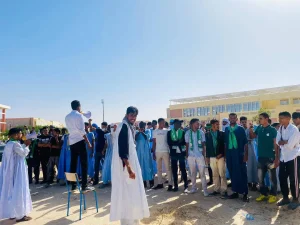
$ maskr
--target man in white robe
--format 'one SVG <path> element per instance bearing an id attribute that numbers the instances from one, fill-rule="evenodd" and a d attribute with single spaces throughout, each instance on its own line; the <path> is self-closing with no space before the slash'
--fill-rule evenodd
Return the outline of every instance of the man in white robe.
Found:
<path id="1" fill-rule="evenodd" d="M 19 141 L 22 137 L 22 133 L 20 129 L 16 128 L 12 128 L 9 132 L 10 140 L 6 145 L 4 149 L 1 167 L 0 168 L 0 219 L 10 218 L 11 219 L 16 219 L 16 222 L 22 222 L 31 220 L 31 218 L 27 216 L 32 210 L 32 204 L 29 187 L 27 166 L 25 163 L 25 159 L 29 152 L 30 139 L 26 140 L 24 145 L 20 145 Z"/>
<path id="2" fill-rule="evenodd" d="M 121 221 L 121 225 L 138 225 L 140 220 L 150 216 L 148 204 L 145 192 L 141 170 L 137 155 L 135 141 L 135 131 L 133 127 L 138 113 L 138 109 L 134 107 L 129 107 L 127 110 L 126 115 L 122 123 L 118 127 L 116 131 L 116 139 L 114 145 L 112 163 L 112 187 L 111 198 L 110 221 Z"/>

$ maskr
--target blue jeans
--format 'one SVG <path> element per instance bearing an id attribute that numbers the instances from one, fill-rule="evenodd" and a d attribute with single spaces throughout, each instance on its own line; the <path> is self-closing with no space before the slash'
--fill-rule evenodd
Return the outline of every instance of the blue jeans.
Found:
<path id="1" fill-rule="evenodd" d="M 260 193 L 263 195 L 267 196 L 269 192 L 269 188 L 268 187 L 265 183 L 265 179 L 266 173 L 269 173 L 271 183 L 271 187 L 270 194 L 276 196 L 277 194 L 277 183 L 276 168 L 274 168 L 272 167 L 274 160 L 273 158 L 261 157 L 259 157 L 258 160 L 258 176 L 260 189 Z"/>

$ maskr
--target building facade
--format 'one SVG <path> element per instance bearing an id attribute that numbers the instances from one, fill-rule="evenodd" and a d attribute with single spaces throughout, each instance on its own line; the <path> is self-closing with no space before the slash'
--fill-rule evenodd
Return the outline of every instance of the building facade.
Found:
<path id="1" fill-rule="evenodd" d="M 228 114 L 234 112 L 239 116 L 237 117 L 246 116 L 250 120 L 257 115 L 260 108 L 264 108 L 271 112 L 271 116 L 272 122 L 278 122 L 278 114 L 283 111 L 287 111 L 291 113 L 296 111 L 300 111 L 300 85 L 289 86 L 272 88 L 257 90 L 224 94 L 207 96 L 170 100 L 170 105 L 167 111 L 168 119 L 177 118 L 184 120 L 187 125 L 192 118 L 198 118 L 202 121 L 208 122 L 214 118 L 220 120 L 224 118 L 228 118 Z"/>
<path id="2" fill-rule="evenodd" d="M 48 126 L 52 125 L 55 127 L 61 128 L 65 126 L 61 123 L 56 121 L 51 121 L 40 118 L 8 118 L 6 119 L 7 129 L 8 129 L 19 126 L 29 126 L 33 127 L 38 126 Z"/>
<path id="3" fill-rule="evenodd" d="M 11 109 L 10 106 L 0 104 L 0 108 L 2 116 L 1 115 L 0 126 L 0 133 L 5 131 L 7 129 L 6 122 L 6 111 L 7 109 Z"/>

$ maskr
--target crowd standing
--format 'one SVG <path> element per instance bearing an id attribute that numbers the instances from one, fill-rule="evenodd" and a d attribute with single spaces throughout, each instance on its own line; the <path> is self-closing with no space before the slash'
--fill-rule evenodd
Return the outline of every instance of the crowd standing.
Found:
<path id="1" fill-rule="evenodd" d="M 260 113 L 259 118 L 259 125 L 253 125 L 244 117 L 238 118 L 235 113 L 230 113 L 228 118 L 222 120 L 222 130 L 219 121 L 213 118 L 208 125 L 195 118 L 190 121 L 189 126 L 183 127 L 183 121 L 174 118 L 168 123 L 162 118 L 147 123 L 142 121 L 136 125 L 136 118 L 139 111 L 134 107 L 128 107 L 124 120 L 119 125 L 102 122 L 101 127 L 89 120 L 85 123 L 81 110 L 80 101 L 71 102 L 72 112 L 66 116 L 66 128 L 44 127 L 37 134 L 34 129 L 30 130 L 26 127 L 23 133 L 21 129 L 13 128 L 9 131 L 10 139 L 6 145 L 0 169 L 0 205 L 8 205 L 0 208 L 0 218 L 8 218 L 15 219 L 19 222 L 31 220 L 28 215 L 32 209 L 29 187 L 30 183 L 43 184 L 45 188 L 50 188 L 55 181 L 61 185 L 65 185 L 64 172 L 78 173 L 81 180 L 82 190 L 92 190 L 94 185 L 103 188 L 111 185 L 113 179 L 112 192 L 111 220 L 121 220 L 122 225 L 138 224 L 138 220 L 150 216 L 145 191 L 146 187 L 155 190 L 164 189 L 165 183 L 169 192 L 180 192 L 179 183 L 183 182 L 183 192 L 187 194 L 193 194 L 197 192 L 197 177 L 201 178 L 202 192 L 205 197 L 220 195 L 221 199 L 238 199 L 241 194 L 243 202 L 249 202 L 248 190 L 261 192 L 256 202 L 267 201 L 271 204 L 275 203 L 279 206 L 288 205 L 288 209 L 294 210 L 298 207 L 300 158 L 300 112 L 292 113 L 282 111 L 279 115 L 279 123 L 271 124 L 268 113 Z M 130 210 L 126 208 L 127 201 L 135 202 Z M 214 183 L 213 192 L 209 193 L 207 188 Z M 16 179 L 20 181 L 18 187 L 11 181 Z M 42 168 L 43 180 L 40 180 L 40 168 Z M 206 179 L 206 170 L 209 176 L 208 183 Z M 277 199 L 281 191 L 283 198 Z M 24 204 L 16 204 L 17 199 Z M 154 179 L 157 175 L 157 181 L 155 186 Z M 72 189 L 77 188 L 74 182 Z M 292 200 L 288 199 L 291 192 Z"/>

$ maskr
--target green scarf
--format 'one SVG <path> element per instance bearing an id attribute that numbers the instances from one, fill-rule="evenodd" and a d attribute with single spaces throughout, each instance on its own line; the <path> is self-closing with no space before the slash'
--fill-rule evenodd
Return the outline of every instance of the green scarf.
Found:
<path id="1" fill-rule="evenodd" d="M 202 146 L 202 135 L 200 134 L 200 130 L 197 130 L 197 137 L 198 145 L 198 149 L 200 148 L 201 150 Z M 191 151 L 195 150 L 193 148 L 194 141 L 193 143 L 193 132 L 194 131 L 190 130 L 190 149 Z"/>
<path id="2" fill-rule="evenodd" d="M 178 129 L 178 135 L 177 137 L 177 133 L 175 129 L 172 129 L 171 132 L 171 137 L 172 141 L 177 141 L 181 140 L 183 135 L 183 131 L 180 129 Z"/>
<path id="3" fill-rule="evenodd" d="M 238 147 L 237 140 L 234 132 L 238 127 L 237 123 L 234 127 L 231 127 L 230 125 L 229 130 L 229 149 L 237 149 Z"/>
<path id="4" fill-rule="evenodd" d="M 217 144 L 218 146 L 217 134 L 218 136 L 217 130 L 216 132 L 212 131 L 211 130 L 211 134 L 213 141 L 213 145 L 215 152 L 216 155 Z"/>

